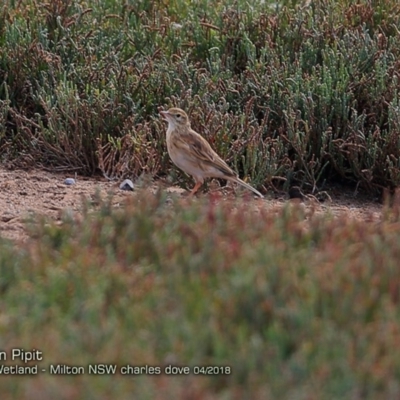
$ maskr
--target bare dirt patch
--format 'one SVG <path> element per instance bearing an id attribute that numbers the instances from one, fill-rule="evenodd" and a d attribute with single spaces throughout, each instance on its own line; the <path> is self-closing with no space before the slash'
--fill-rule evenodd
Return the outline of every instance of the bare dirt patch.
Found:
<path id="1" fill-rule="evenodd" d="M 25 240 L 28 236 L 25 221 L 35 214 L 46 216 L 58 221 L 63 210 L 69 209 L 75 213 L 81 212 L 84 199 L 95 199 L 98 192 L 104 199 L 109 193 L 113 193 L 113 204 L 117 207 L 122 206 L 127 198 L 135 195 L 137 191 L 131 192 L 123 191 L 119 189 L 120 182 L 112 182 L 100 177 L 95 178 L 77 177 L 75 185 L 67 186 L 64 182 L 66 178 L 75 178 L 73 174 L 63 173 L 52 173 L 40 170 L 8 170 L 0 167 L 0 236 L 17 240 Z M 336 216 L 346 213 L 349 217 L 369 221 L 380 220 L 382 205 L 375 201 L 357 198 L 351 193 L 343 193 L 343 191 L 333 190 L 329 192 L 333 200 L 331 204 L 324 203 L 317 206 L 317 212 L 329 211 Z M 259 207 L 275 208 L 284 205 L 287 200 L 285 196 L 277 196 L 272 193 L 267 195 L 265 200 L 254 200 L 254 206 Z M 174 187 L 168 187 L 167 191 L 180 195 L 184 190 Z M 198 196 L 207 196 L 206 192 Z M 231 192 L 226 195 L 234 197 Z M 305 207 L 316 207 L 310 204 Z"/>

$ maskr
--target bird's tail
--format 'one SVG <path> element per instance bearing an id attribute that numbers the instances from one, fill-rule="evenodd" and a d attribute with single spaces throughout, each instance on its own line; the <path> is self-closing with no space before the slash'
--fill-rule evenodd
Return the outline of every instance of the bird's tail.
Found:
<path id="1" fill-rule="evenodd" d="M 250 185 L 245 182 L 239 178 L 237 177 L 233 178 L 231 180 L 238 183 L 244 187 L 251 191 L 261 198 L 264 198 L 264 196 L 254 188 Z"/>

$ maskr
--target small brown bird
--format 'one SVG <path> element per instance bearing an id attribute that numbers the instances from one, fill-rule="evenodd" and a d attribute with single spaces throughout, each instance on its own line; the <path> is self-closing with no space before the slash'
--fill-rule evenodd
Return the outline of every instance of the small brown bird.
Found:
<path id="1" fill-rule="evenodd" d="M 160 114 L 168 123 L 166 138 L 168 152 L 174 164 L 185 172 L 193 176 L 196 184 L 189 195 L 194 195 L 203 183 L 205 178 L 221 178 L 238 183 L 259 196 L 263 199 L 263 195 L 251 186 L 240 179 L 237 175 L 216 153 L 205 139 L 191 128 L 189 119 L 186 113 L 182 110 L 178 108 L 172 108 L 167 111 L 161 111 Z"/>

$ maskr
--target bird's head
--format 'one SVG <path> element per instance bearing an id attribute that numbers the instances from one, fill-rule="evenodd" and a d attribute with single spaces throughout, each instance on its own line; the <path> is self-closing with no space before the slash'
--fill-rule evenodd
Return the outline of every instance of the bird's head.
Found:
<path id="1" fill-rule="evenodd" d="M 171 108 L 167 111 L 160 111 L 160 113 L 164 120 L 168 122 L 171 129 L 190 126 L 189 119 L 187 115 L 182 109 L 176 108 Z"/>

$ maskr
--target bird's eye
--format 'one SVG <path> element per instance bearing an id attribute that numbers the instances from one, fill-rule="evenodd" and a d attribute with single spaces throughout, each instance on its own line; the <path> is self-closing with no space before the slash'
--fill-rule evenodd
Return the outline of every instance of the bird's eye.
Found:
<path id="1" fill-rule="evenodd" d="M 181 116 L 180 114 L 176 114 L 176 116 L 179 120 Z"/>

